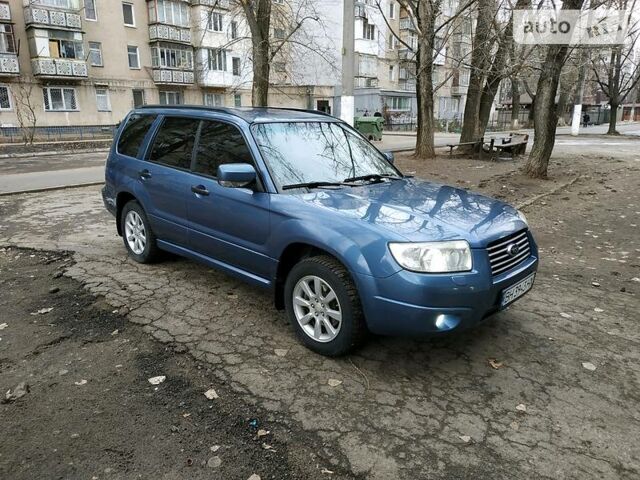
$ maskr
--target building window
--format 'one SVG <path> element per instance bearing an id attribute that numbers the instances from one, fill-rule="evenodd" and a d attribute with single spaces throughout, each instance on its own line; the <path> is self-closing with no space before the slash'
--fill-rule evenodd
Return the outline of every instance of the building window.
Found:
<path id="1" fill-rule="evenodd" d="M 172 44 L 161 44 L 156 47 L 152 47 L 152 67 L 193 69 L 193 51 L 189 48 L 181 48 Z"/>
<path id="2" fill-rule="evenodd" d="M 279 72 L 281 73 L 286 71 L 286 66 L 284 62 L 277 62 L 273 63 L 274 72 Z"/>
<path id="3" fill-rule="evenodd" d="M 231 24 L 231 37 L 232 39 L 236 39 L 238 36 L 237 27 L 237 23 L 236 21 L 232 21 Z"/>
<path id="4" fill-rule="evenodd" d="M 10 24 L 0 24 L 0 53 L 17 53 L 15 39 L 13 31 L 13 26 Z"/>
<path id="5" fill-rule="evenodd" d="M 190 26 L 190 7 L 188 3 L 178 1 L 166 0 L 153 0 L 148 3 L 149 16 L 150 22 L 159 22 L 179 26 L 186 27 Z"/>
<path id="6" fill-rule="evenodd" d="M 389 36 L 388 45 L 388 49 L 390 49 L 392 50 L 397 48 L 398 40 L 397 42 L 397 37 L 392 33 L 390 33 Z"/>
<path id="7" fill-rule="evenodd" d="M 370 25 L 366 19 L 363 22 L 363 38 L 366 39 L 371 40 L 375 40 L 375 25 L 371 24 Z"/>
<path id="8" fill-rule="evenodd" d="M 275 28 L 274 31 L 274 37 L 281 40 L 285 38 L 285 30 L 281 28 Z"/>
<path id="9" fill-rule="evenodd" d="M 0 110 L 10 110 L 11 108 L 11 102 L 10 98 L 9 89 L 7 86 L 0 86 Z"/>
<path id="10" fill-rule="evenodd" d="M 234 97 L 234 106 L 237 107 L 241 107 L 242 105 L 242 98 L 241 94 L 235 94 Z"/>
<path id="11" fill-rule="evenodd" d="M 89 58 L 91 66 L 96 66 L 101 67 L 103 66 L 103 62 L 101 46 L 101 42 L 89 42 Z"/>
<path id="12" fill-rule="evenodd" d="M 395 4 L 392 0 L 389 5 L 389 17 L 390 19 L 394 19 L 395 17 Z"/>
<path id="13" fill-rule="evenodd" d="M 76 92 L 74 88 L 47 87 L 43 88 L 44 111 L 78 111 L 79 109 L 76 100 Z"/>
<path id="14" fill-rule="evenodd" d="M 410 97 L 387 97 L 386 104 L 389 110 L 406 111 L 410 110 Z"/>
<path id="15" fill-rule="evenodd" d="M 109 92 L 107 88 L 96 88 L 96 98 L 97 110 L 103 112 L 111 111 L 111 107 L 110 103 Z"/>
<path id="16" fill-rule="evenodd" d="M 54 58 L 80 59 L 85 60 L 83 42 L 74 40 L 74 32 L 58 31 L 52 31 L 48 32 L 50 36 L 48 40 L 49 52 L 49 57 Z"/>
<path id="17" fill-rule="evenodd" d="M 141 106 L 145 105 L 145 97 L 144 90 L 137 89 L 133 89 L 135 90 L 132 90 L 133 100 L 133 104 L 134 108 L 137 108 Z"/>
<path id="18" fill-rule="evenodd" d="M 223 49 L 208 49 L 208 64 L 209 70 L 218 71 L 226 71 L 226 51 Z"/>
<path id="19" fill-rule="evenodd" d="M 395 68 L 392 64 L 390 67 L 389 65 L 389 81 L 394 81 L 395 79 Z"/>
<path id="20" fill-rule="evenodd" d="M 135 27 L 135 23 L 134 8 L 132 3 L 123 2 L 122 5 L 124 24 L 126 26 Z"/>
<path id="21" fill-rule="evenodd" d="M 211 31 L 221 32 L 223 28 L 223 15 L 220 13 L 212 12 L 209 18 L 207 29 Z"/>
<path id="22" fill-rule="evenodd" d="M 159 103 L 162 105 L 178 105 L 182 103 L 181 93 L 178 91 L 159 91 Z"/>
<path id="23" fill-rule="evenodd" d="M 43 5 L 62 8 L 69 9 L 77 9 L 78 7 L 77 0 L 37 0 L 29 3 L 35 3 Z"/>
<path id="24" fill-rule="evenodd" d="M 138 48 L 137 46 L 127 46 L 128 60 L 129 68 L 132 69 L 140 69 L 139 55 Z"/>
<path id="25" fill-rule="evenodd" d="M 95 0 L 84 0 L 85 16 L 85 20 L 96 21 L 97 19 L 97 12 L 95 2 Z"/>
<path id="26" fill-rule="evenodd" d="M 240 62 L 240 58 L 236 57 L 232 57 L 232 72 L 234 76 L 240 76 L 240 69 L 241 71 Z"/>
<path id="27" fill-rule="evenodd" d="M 203 102 L 205 106 L 216 107 L 220 107 L 224 106 L 223 95 L 214 93 L 204 93 L 203 98 Z"/>

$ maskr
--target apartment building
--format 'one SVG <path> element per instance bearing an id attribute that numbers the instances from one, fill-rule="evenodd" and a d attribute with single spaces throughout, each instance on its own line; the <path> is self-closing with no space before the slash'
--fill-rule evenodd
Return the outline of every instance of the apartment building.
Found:
<path id="1" fill-rule="evenodd" d="M 197 104 L 215 106 L 250 106 L 252 74 L 250 33 L 241 8 L 232 0 L 0 0 L 0 126 L 19 126 L 18 110 L 25 104 L 36 112 L 38 126 L 114 125 L 132 108 L 144 104 Z M 399 122 L 416 121 L 415 55 L 396 40 L 398 36 L 411 46 L 416 45 L 415 28 L 396 0 L 362 0 L 356 0 L 353 15 L 345 11 L 345 0 L 273 0 L 272 41 L 284 43 L 271 63 L 270 105 L 315 109 L 338 114 L 342 89 L 341 71 L 346 52 L 353 53 L 355 115 L 381 112 Z M 436 103 L 437 114 L 456 115 L 464 105 L 465 75 L 462 68 L 452 74 L 451 52 L 463 56 L 462 41 L 444 47 L 434 62 L 443 67 L 444 86 Z M 354 45 L 345 45 L 343 37 L 344 22 L 354 22 Z M 298 21 L 304 21 L 302 28 L 296 30 L 296 42 L 284 42 Z"/>

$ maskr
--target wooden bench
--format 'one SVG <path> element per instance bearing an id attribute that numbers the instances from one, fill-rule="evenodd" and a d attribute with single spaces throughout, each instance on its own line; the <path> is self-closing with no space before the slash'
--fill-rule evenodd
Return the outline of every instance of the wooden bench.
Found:
<path id="1" fill-rule="evenodd" d="M 488 152 L 491 156 L 495 150 L 497 158 L 502 153 L 508 154 L 512 159 L 516 156 L 525 154 L 529 136 L 528 134 L 518 135 L 510 134 L 509 137 L 500 139 L 500 143 L 496 143 L 496 139 L 493 137 L 488 145 L 487 154 Z"/>
<path id="2" fill-rule="evenodd" d="M 473 146 L 473 151 L 474 157 L 477 153 L 481 155 L 484 142 L 484 138 L 475 141 L 467 142 L 462 142 L 454 144 L 447 144 L 450 150 L 449 153 L 451 157 L 453 149 L 458 147 L 465 146 Z"/>

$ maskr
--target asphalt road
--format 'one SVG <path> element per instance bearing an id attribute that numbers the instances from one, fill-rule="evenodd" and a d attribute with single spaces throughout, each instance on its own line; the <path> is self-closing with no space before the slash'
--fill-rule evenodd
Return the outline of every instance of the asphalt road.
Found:
<path id="1" fill-rule="evenodd" d="M 532 293 L 472 331 L 436 339 L 374 338 L 357 353 L 341 359 L 321 358 L 297 344 L 283 314 L 272 308 L 270 295 L 212 270 L 175 257 L 157 265 L 140 265 L 128 260 L 111 216 L 103 210 L 97 187 L 0 197 L 0 244 L 73 251 L 75 264 L 65 272 L 158 341 L 185 348 L 247 402 L 287 417 L 314 439 L 339 451 L 327 466 L 372 480 L 405 479 L 583 479 L 630 480 L 640 478 L 640 344 L 638 321 L 640 286 L 640 168 L 639 141 L 627 140 L 625 146 L 594 145 L 592 149 L 564 145 L 553 155 L 554 176 L 577 179 L 551 196 L 535 199 L 537 189 L 550 183 L 499 174 L 472 186 L 500 191 L 512 202 L 535 200 L 525 211 L 541 249 L 542 263 Z M 480 162 L 475 168 L 489 176 L 492 169 L 509 165 Z"/>

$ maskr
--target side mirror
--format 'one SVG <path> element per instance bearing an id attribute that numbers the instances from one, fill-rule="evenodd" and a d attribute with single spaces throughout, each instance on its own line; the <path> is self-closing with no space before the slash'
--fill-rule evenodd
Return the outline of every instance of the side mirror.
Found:
<path id="1" fill-rule="evenodd" d="M 225 187 L 230 187 L 234 188 L 241 187 L 245 187 L 256 180 L 256 171 L 252 165 L 245 163 L 232 163 L 230 164 L 223 164 L 218 167 L 217 172 L 217 179 L 219 184 Z"/>
<path id="2" fill-rule="evenodd" d="M 385 157 L 389 162 L 389 163 L 394 164 L 394 156 L 393 152 L 387 151 L 382 153 Z"/>

